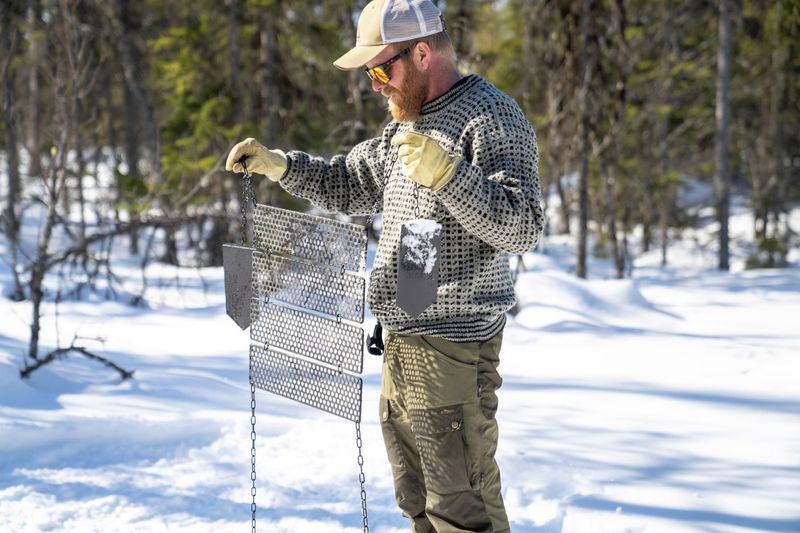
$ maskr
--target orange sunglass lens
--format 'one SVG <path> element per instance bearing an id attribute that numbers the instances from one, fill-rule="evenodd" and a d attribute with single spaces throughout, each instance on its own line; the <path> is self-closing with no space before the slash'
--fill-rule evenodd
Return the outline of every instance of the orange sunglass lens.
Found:
<path id="1" fill-rule="evenodd" d="M 384 84 L 388 83 L 389 79 L 388 75 L 386 73 L 381 66 L 369 69 L 368 73 L 372 79 L 377 81 L 380 83 Z"/>

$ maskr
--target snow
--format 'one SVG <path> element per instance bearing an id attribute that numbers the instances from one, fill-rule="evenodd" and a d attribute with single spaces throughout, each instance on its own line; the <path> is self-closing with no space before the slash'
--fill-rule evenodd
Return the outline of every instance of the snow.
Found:
<path id="1" fill-rule="evenodd" d="M 552 236 L 541 248 L 547 252 L 527 254 L 518 283 L 519 313 L 509 317 L 502 350 L 498 455 L 506 504 L 514 532 L 800 532 L 800 327 L 800 268 L 743 271 L 752 219 L 740 208 L 732 219 L 733 267 L 729 274 L 713 270 L 713 223 L 688 231 L 669 247 L 669 266 L 660 268 L 660 253 L 639 254 L 631 279 L 610 280 L 611 265 L 596 259 L 590 265 L 591 280 L 579 280 L 571 273 L 574 248 L 570 238 Z M 34 373 L 29 381 L 18 378 L 29 336 L 30 304 L 0 298 L 0 531 L 234 532 L 250 527 L 250 392 L 247 376 L 248 337 L 225 314 L 222 269 L 180 269 L 159 264 L 148 266 L 147 306 L 131 307 L 127 301 L 141 289 L 141 273 L 120 242 L 115 271 L 125 285 L 115 301 L 87 292 L 83 300 L 48 301 L 44 307 L 43 350 L 68 344 L 77 333 L 85 346 L 136 372 L 133 380 L 121 383 L 115 372 L 74 354 Z M 355 429 L 350 422 L 260 391 L 257 395 L 257 493 L 259 530 L 283 532 L 353 532 L 362 530 Z M 380 359 L 365 353 L 362 435 L 371 531 L 393 533 L 409 529 L 396 507 L 376 413 L 380 384 Z M 0 285 L 5 295 L 11 282 L 6 242 L 0 240 Z M 36 236 L 37 209 L 28 209 L 25 235 Z"/>
<path id="2" fill-rule="evenodd" d="M 429 219 L 416 219 L 402 222 L 402 229 L 401 252 L 404 265 L 411 266 L 427 275 L 432 273 L 437 261 L 437 249 L 435 245 L 435 238 L 441 234 L 442 228 L 441 224 L 435 220 Z"/>

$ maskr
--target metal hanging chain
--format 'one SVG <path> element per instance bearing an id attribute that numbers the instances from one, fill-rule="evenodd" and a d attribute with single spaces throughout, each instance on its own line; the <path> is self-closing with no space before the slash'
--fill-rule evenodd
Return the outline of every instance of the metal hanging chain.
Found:
<path id="1" fill-rule="evenodd" d="M 256 512 L 257 508 L 256 501 L 256 385 L 253 377 L 252 360 L 251 356 L 249 368 L 249 376 L 251 395 L 251 416 L 250 420 L 251 428 L 251 495 L 252 499 L 251 504 L 251 532 L 256 533 Z M 243 186 L 241 208 L 241 242 L 242 246 L 246 246 L 247 236 L 247 211 L 248 203 L 252 202 L 254 208 L 256 204 L 255 195 L 252 186 L 252 177 L 247 168 L 244 158 L 240 162 L 243 168 Z"/>
<path id="2" fill-rule="evenodd" d="M 254 208 L 256 204 L 255 194 L 252 185 L 252 177 L 247 168 L 244 158 L 240 162 L 243 168 L 243 186 L 241 208 L 241 242 L 242 246 L 247 246 L 247 207 L 249 202 L 252 202 Z"/>
<path id="3" fill-rule="evenodd" d="M 252 361 L 251 359 L 250 370 L 251 402 L 251 484 L 251 494 L 252 498 L 251 509 L 251 529 L 252 533 L 256 533 L 256 416 L 255 412 L 256 406 L 256 386 L 252 374 Z"/>
<path id="4" fill-rule="evenodd" d="M 367 498 L 365 486 L 365 476 L 363 468 L 362 442 L 360 426 L 360 422 L 356 422 L 356 443 L 358 451 L 359 479 L 360 483 L 363 526 L 363 530 L 365 533 L 369 533 L 368 515 L 367 508 Z"/>

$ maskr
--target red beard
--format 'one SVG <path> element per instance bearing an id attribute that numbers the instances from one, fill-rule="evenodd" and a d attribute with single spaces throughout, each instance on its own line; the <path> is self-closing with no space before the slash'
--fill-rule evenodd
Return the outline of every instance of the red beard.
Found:
<path id="1" fill-rule="evenodd" d="M 399 122 L 414 122 L 419 118 L 421 109 L 427 99 L 429 76 L 416 68 L 412 63 L 408 61 L 405 78 L 402 85 L 399 89 L 387 85 L 381 92 L 387 99 L 388 108 L 393 118 Z"/>

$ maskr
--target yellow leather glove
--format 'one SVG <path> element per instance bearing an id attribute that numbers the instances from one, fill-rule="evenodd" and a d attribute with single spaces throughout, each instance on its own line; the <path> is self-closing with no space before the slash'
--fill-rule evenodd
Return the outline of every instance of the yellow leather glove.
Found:
<path id="1" fill-rule="evenodd" d="M 391 139 L 391 144 L 399 147 L 398 156 L 405 168 L 406 175 L 420 185 L 431 189 L 435 192 L 442 188 L 454 175 L 459 163 L 464 159 L 460 156 L 453 155 L 444 150 L 437 141 L 426 135 L 410 131 L 397 134 Z"/>
<path id="2" fill-rule="evenodd" d="M 280 180 L 287 168 L 287 162 L 285 154 L 280 150 L 269 150 L 253 138 L 248 138 L 243 141 L 238 143 L 231 149 L 226 162 L 226 170 L 238 173 L 244 173 L 244 168 L 240 162 L 242 158 L 246 158 L 245 163 L 249 172 L 259 173 L 266 176 L 271 180 L 276 182 Z"/>

